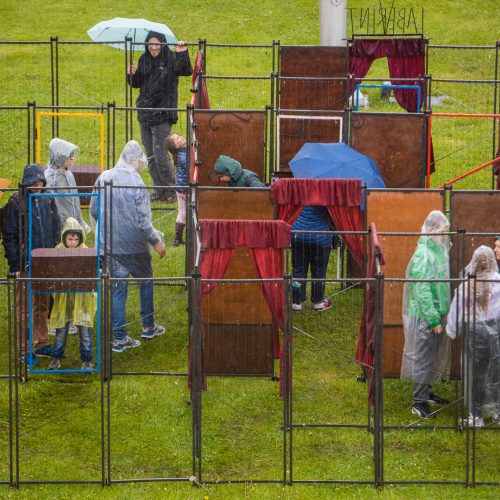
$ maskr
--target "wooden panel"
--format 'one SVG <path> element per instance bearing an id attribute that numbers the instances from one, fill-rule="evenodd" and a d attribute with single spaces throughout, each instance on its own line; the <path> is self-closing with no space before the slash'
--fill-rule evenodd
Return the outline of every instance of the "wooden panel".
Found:
<path id="1" fill-rule="evenodd" d="M 224 188 L 215 190 L 206 190 L 200 189 L 198 192 L 198 215 L 199 219 L 229 219 L 233 220 L 237 219 L 250 220 L 273 220 L 273 208 L 270 196 L 270 191 L 255 190 L 250 188 L 247 190 L 233 190 L 230 188 Z"/>
<path id="2" fill-rule="evenodd" d="M 234 324 L 271 324 L 272 316 L 260 288 L 259 283 L 221 283 L 209 294 L 204 298 L 202 307 L 203 321 L 207 323 Z M 229 279 L 256 279 L 254 265 L 248 248 L 243 247 L 236 250 L 225 277 Z"/>
<path id="3" fill-rule="evenodd" d="M 351 135 L 350 142 L 353 148 L 370 157 L 375 161 L 387 187 L 398 188 L 415 188 L 424 187 L 425 158 L 424 143 L 424 115 L 411 115 L 403 113 L 391 114 L 374 114 L 353 112 L 351 120 Z"/>
<path id="4" fill-rule="evenodd" d="M 101 173 L 101 169 L 99 165 L 93 164 L 88 165 L 78 165 L 72 168 L 71 170 L 75 178 L 77 186 L 94 186 L 96 180 Z M 83 206 L 89 206 L 91 198 L 87 197 L 80 197 L 80 204 Z M 81 193 L 91 193 L 93 189 L 89 188 L 90 189 L 79 189 L 78 192 Z"/>
<path id="5" fill-rule="evenodd" d="M 420 232 L 424 219 L 431 210 L 443 210 L 443 197 L 441 192 L 429 191 L 400 192 L 396 191 L 375 191 L 369 193 L 367 199 L 367 224 L 375 223 L 378 232 Z M 403 282 L 385 282 L 384 287 L 384 343 L 384 376 L 399 376 L 404 342 L 404 337 L 402 327 L 402 302 Z M 387 236 L 379 236 L 384 253 L 386 264 L 383 269 L 385 278 L 404 278 L 408 263 L 415 250 L 417 242 L 419 236 Z"/>
<path id="6" fill-rule="evenodd" d="M 295 118 L 287 119 L 282 116 L 280 118 L 279 138 L 280 142 L 279 157 L 279 171 L 290 171 L 289 163 L 306 142 L 325 143 L 339 142 L 341 137 L 340 126 L 340 122 L 336 120 L 320 120 L 312 118 Z M 343 113 L 333 113 L 328 116 L 336 116 L 343 117 Z M 300 115 L 300 113 L 294 113 L 294 115 Z"/>
<path id="7" fill-rule="evenodd" d="M 258 174 L 261 179 L 265 181 L 265 112 L 246 112 L 238 113 L 222 111 L 195 111 L 196 135 L 199 142 L 199 159 L 201 163 L 199 171 L 199 185 L 217 185 L 218 177 L 210 177 L 216 160 L 222 154 L 232 157 L 241 163 L 242 167 Z"/>
<path id="8" fill-rule="evenodd" d="M 500 234 L 500 219 L 499 215 L 500 199 L 500 191 L 483 192 L 463 191 L 453 191 L 450 196 L 451 230 L 455 231 L 460 228 L 464 228 L 468 232 L 480 233 L 480 232 Z M 453 245 L 451 253 L 452 269 L 455 276 L 463 270 L 470 260 L 475 249 L 482 245 L 493 247 L 495 238 L 491 236 L 466 236 L 464 258 L 459 260 L 456 253 L 457 246 Z"/>
<path id="9" fill-rule="evenodd" d="M 289 80 L 285 79 L 280 80 L 280 109 L 327 110 L 343 110 L 345 106 L 346 88 L 346 80 L 314 80 L 314 78 L 325 78 L 346 77 L 347 69 L 347 52 L 345 47 L 280 47 L 280 77 L 312 77 L 312 79 Z"/>
<path id="10" fill-rule="evenodd" d="M 32 278 L 49 278 L 53 279 L 60 278 L 97 278 L 97 253 L 95 248 L 79 248 L 75 249 L 61 248 L 40 248 L 32 251 Z M 97 286 L 97 282 L 33 282 L 33 291 L 53 291 L 76 290 L 95 290 Z"/>
<path id="11" fill-rule="evenodd" d="M 271 376 L 273 371 L 272 343 L 273 335 L 272 326 L 242 325 L 213 325 L 204 324 L 204 364 L 207 375 L 266 375 Z"/>

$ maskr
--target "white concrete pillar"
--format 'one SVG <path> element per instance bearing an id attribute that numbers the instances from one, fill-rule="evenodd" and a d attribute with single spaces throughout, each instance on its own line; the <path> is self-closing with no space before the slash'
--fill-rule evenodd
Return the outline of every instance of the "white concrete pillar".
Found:
<path id="1" fill-rule="evenodd" d="M 347 26 L 346 27 L 347 17 L 347 0 L 320 0 L 320 45 L 325 46 L 345 46 L 346 42 Z"/>

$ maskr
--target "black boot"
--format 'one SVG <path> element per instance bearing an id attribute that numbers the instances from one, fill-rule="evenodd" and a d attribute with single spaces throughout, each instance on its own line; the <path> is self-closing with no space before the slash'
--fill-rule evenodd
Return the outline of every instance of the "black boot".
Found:
<path id="1" fill-rule="evenodd" d="M 182 240 L 183 233 L 185 225 L 185 224 L 180 223 L 176 223 L 175 228 L 175 237 L 173 242 L 173 246 L 176 247 L 184 243 Z"/>

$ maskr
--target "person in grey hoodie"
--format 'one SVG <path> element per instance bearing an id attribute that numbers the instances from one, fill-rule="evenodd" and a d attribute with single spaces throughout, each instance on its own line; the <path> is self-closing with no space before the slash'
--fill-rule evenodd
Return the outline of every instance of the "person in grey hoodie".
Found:
<path id="1" fill-rule="evenodd" d="M 49 159 L 45 173 L 47 188 L 55 187 L 60 189 L 46 190 L 55 194 L 71 194 L 74 196 L 60 196 L 54 197 L 61 228 L 69 217 L 75 218 L 79 223 L 87 234 L 92 230 L 83 218 L 80 205 L 80 198 L 76 194 L 78 193 L 75 179 L 71 169 L 74 165 L 74 161 L 75 155 L 79 150 L 78 146 L 62 139 L 58 138 L 53 138 L 49 144 Z"/>
<path id="2" fill-rule="evenodd" d="M 96 181 L 94 193 L 101 192 L 101 200 L 107 190 L 108 203 L 99 205 L 96 197 L 91 197 L 90 212 L 92 218 L 97 221 L 100 214 L 100 240 L 102 248 L 106 248 L 109 258 L 111 276 L 115 278 L 153 278 L 151 247 L 163 258 L 166 252 L 161 233 L 152 226 L 150 199 L 140 174 L 141 170 L 147 165 L 147 159 L 138 142 L 132 139 L 125 146 L 115 167 L 102 173 Z M 126 327 L 126 304 L 128 284 L 126 281 L 113 282 L 112 310 L 113 351 L 118 352 L 139 346 L 141 342 L 129 336 Z M 142 338 L 147 340 L 163 334 L 165 330 L 163 326 L 156 324 L 154 320 L 154 285 L 152 281 L 140 281 L 140 294 L 142 329 Z M 112 182 L 112 187 L 106 184 Z"/>

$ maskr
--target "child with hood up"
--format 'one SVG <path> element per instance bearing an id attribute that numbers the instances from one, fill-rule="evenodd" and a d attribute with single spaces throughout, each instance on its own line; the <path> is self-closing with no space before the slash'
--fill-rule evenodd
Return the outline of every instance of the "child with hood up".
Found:
<path id="1" fill-rule="evenodd" d="M 54 294 L 54 303 L 50 320 L 51 325 L 56 331 L 56 336 L 53 348 L 53 356 L 49 366 L 50 371 L 60 369 L 61 361 L 64 357 L 66 341 L 71 321 L 78 330 L 80 341 L 80 354 L 82 362 L 82 370 L 92 370 L 92 333 L 97 307 L 97 295 L 93 291 L 83 293 L 62 293 Z M 61 236 L 61 241 L 55 248 L 88 248 L 85 244 L 85 232 L 77 220 L 70 216 L 64 224 Z"/>
<path id="2" fill-rule="evenodd" d="M 78 146 L 59 138 L 53 138 L 49 144 L 49 161 L 45 172 L 45 176 L 48 188 L 56 187 L 65 189 L 47 190 L 56 194 L 77 194 L 77 187 L 75 179 L 71 169 L 74 165 L 75 154 L 79 151 Z M 79 223 L 87 235 L 91 230 L 90 226 L 84 221 L 80 206 L 80 198 L 77 196 L 54 197 L 59 217 L 61 227 L 69 217 L 75 218 Z"/>
<path id="3" fill-rule="evenodd" d="M 217 174 L 222 182 L 226 182 L 228 187 L 265 187 L 265 185 L 259 178 L 257 174 L 249 170 L 242 168 L 240 162 L 228 156 L 222 155 L 217 160 L 214 167 L 214 173 Z"/>

